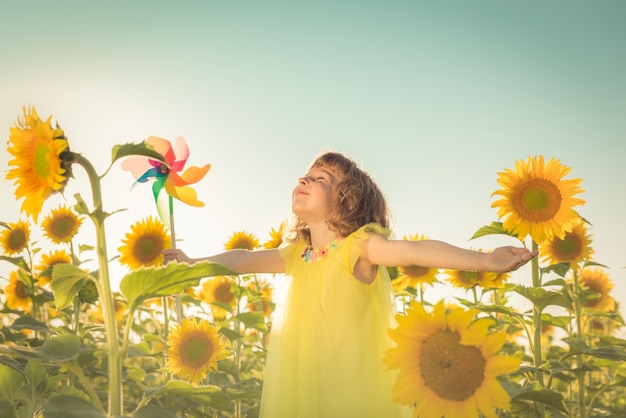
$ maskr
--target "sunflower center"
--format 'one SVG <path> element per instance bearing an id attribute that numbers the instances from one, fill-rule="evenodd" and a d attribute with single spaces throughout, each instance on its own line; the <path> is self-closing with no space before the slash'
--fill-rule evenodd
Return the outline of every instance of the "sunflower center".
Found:
<path id="1" fill-rule="evenodd" d="M 459 334 L 445 330 L 436 333 L 424 341 L 420 355 L 421 375 L 426 385 L 442 398 L 455 401 L 463 401 L 473 395 L 483 382 L 486 362 L 477 347 L 461 345 Z"/>
<path id="2" fill-rule="evenodd" d="M 22 229 L 16 229 L 10 233 L 7 242 L 8 246 L 8 250 L 13 251 L 18 251 L 22 249 L 26 246 L 27 242 L 26 232 Z"/>
<path id="3" fill-rule="evenodd" d="M 567 233 L 563 240 L 556 238 L 552 243 L 552 250 L 554 254 L 558 259 L 566 261 L 571 261 L 577 259 L 581 254 L 583 250 L 583 243 L 580 237 L 576 234 L 572 233 Z"/>
<path id="4" fill-rule="evenodd" d="M 163 249 L 163 242 L 161 238 L 150 234 L 146 234 L 138 238 L 135 244 L 134 249 L 134 255 L 136 259 L 140 261 L 140 263 L 147 264 L 153 262 L 156 258 L 160 256 Z"/>
<path id="5" fill-rule="evenodd" d="M 412 266 L 407 266 L 402 269 L 405 275 L 406 275 L 412 278 L 419 278 L 424 276 L 428 273 L 430 269 L 425 267 L 414 265 L 410 265 Z"/>
<path id="6" fill-rule="evenodd" d="M 42 141 L 37 141 L 34 148 L 33 157 L 33 167 L 37 177 L 41 183 L 47 183 L 51 171 L 50 160 L 48 157 L 50 150 L 48 144 Z"/>
<path id="7" fill-rule="evenodd" d="M 15 290 L 15 294 L 18 299 L 26 299 L 29 297 L 28 290 L 27 286 L 19 280 L 16 284 Z"/>
<path id="8" fill-rule="evenodd" d="M 49 228 L 52 235 L 56 238 L 60 240 L 67 238 L 73 235 L 76 228 L 75 217 L 67 215 L 69 216 L 59 216 L 54 219 Z"/>
<path id="9" fill-rule="evenodd" d="M 218 302 L 226 303 L 230 302 L 233 296 L 230 283 L 226 282 L 216 287 L 214 295 L 215 300 Z"/>
<path id="10" fill-rule="evenodd" d="M 534 223 L 544 222 L 553 219 L 560 209 L 562 198 L 559 188 L 553 183 L 545 179 L 537 178 L 522 184 L 520 189 L 512 199 L 513 206 L 521 218 Z"/>
<path id="11" fill-rule="evenodd" d="M 201 336 L 193 336 L 182 344 L 181 343 L 180 352 L 181 360 L 183 364 L 191 368 L 199 368 L 207 364 L 210 360 L 213 353 L 213 349 L 211 342 Z"/>

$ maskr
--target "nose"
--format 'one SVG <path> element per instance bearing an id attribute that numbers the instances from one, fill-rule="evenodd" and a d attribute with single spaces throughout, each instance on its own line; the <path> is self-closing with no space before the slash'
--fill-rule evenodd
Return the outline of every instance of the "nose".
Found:
<path id="1" fill-rule="evenodd" d="M 301 185 L 306 185 L 309 181 L 307 177 L 301 177 L 300 179 L 299 177 L 298 184 Z"/>

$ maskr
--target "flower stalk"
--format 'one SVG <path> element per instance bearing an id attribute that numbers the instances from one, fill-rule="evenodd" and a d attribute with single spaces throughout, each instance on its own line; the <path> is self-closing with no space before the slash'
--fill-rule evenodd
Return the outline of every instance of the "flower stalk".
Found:
<path id="1" fill-rule="evenodd" d="M 100 178 L 97 174 L 92 164 L 80 154 L 72 153 L 73 161 L 81 166 L 87 173 L 91 187 L 94 211 L 90 217 L 94 223 L 96 231 L 96 246 L 99 270 L 97 286 L 101 301 L 107 342 L 108 360 L 109 402 L 108 417 L 122 416 L 122 390 L 121 379 L 122 371 L 115 315 L 115 308 L 110 279 L 108 261 L 102 197 Z"/>
<path id="2" fill-rule="evenodd" d="M 543 363 L 542 356 L 542 347 L 541 343 L 542 329 L 541 315 L 542 313 L 540 307 L 535 304 L 533 307 L 534 341 L 533 356 L 536 369 L 535 376 L 537 381 L 544 387 L 543 374 L 541 370 L 541 367 Z M 541 281 L 541 277 L 539 273 L 539 262 L 536 256 L 531 260 L 532 282 L 534 288 L 541 288 L 542 284 Z M 538 244 L 533 239 L 532 244 L 532 251 L 538 250 Z"/>

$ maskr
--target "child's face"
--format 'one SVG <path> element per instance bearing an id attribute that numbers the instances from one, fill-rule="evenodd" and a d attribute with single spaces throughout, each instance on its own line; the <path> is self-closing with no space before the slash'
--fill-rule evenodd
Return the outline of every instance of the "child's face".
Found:
<path id="1" fill-rule="evenodd" d="M 308 224 L 319 222 L 323 222 L 329 217 L 332 203 L 332 192 L 339 180 L 337 176 L 331 171 L 323 167 L 314 167 L 309 170 L 306 175 L 298 180 L 298 184 L 294 189 L 292 193 L 292 210 L 301 220 Z"/>

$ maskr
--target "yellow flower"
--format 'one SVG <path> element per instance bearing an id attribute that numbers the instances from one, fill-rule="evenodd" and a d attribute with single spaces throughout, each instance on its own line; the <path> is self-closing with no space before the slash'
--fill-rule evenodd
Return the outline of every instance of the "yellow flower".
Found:
<path id="1" fill-rule="evenodd" d="M 234 233 L 227 243 L 225 245 L 225 250 L 239 249 L 243 249 L 252 250 L 258 247 L 259 245 L 258 239 L 253 235 L 244 231 L 239 231 Z"/>
<path id="2" fill-rule="evenodd" d="M 229 276 L 215 276 L 209 278 L 203 282 L 202 286 L 198 294 L 198 298 L 210 305 L 213 317 L 216 319 L 224 319 L 228 311 L 220 306 L 213 304 L 216 302 L 223 305 L 229 305 L 233 308 L 237 301 L 236 296 L 232 293 L 231 288 L 233 281 Z"/>
<path id="3" fill-rule="evenodd" d="M 456 270 L 444 270 L 447 276 L 447 280 L 453 287 L 465 289 L 470 289 L 478 285 L 478 272 L 474 271 Z"/>
<path id="4" fill-rule="evenodd" d="M 500 273 L 490 272 L 474 271 L 444 270 L 447 276 L 447 280 L 453 287 L 465 289 L 470 289 L 476 286 L 479 286 L 485 289 L 502 288 L 504 287 L 504 283 L 511 277 L 510 273 Z M 483 249 L 477 249 L 474 251 L 485 252 Z"/>
<path id="5" fill-rule="evenodd" d="M 37 266 L 37 270 L 39 273 L 38 282 L 40 286 L 46 286 L 50 284 L 52 279 L 51 275 L 53 267 L 57 264 L 63 263 L 67 264 L 71 264 L 72 260 L 69 254 L 64 250 L 57 250 L 51 252 L 47 254 L 43 254 L 41 258 L 41 263 Z"/>
<path id="6" fill-rule="evenodd" d="M 272 228 L 270 232 L 270 239 L 262 245 L 265 249 L 269 249 L 278 248 L 282 244 L 283 240 L 283 236 L 285 225 L 284 221 L 279 227 L 278 230 Z"/>
<path id="7" fill-rule="evenodd" d="M 19 272 L 16 270 L 10 272 L 9 283 L 5 289 L 6 305 L 8 308 L 16 310 L 21 310 L 25 312 L 30 312 L 32 308 L 32 298 L 28 287 L 24 282 L 19 279 Z"/>
<path id="8" fill-rule="evenodd" d="M 545 165 L 543 155 L 526 160 L 516 161 L 516 171 L 509 169 L 499 173 L 498 183 L 504 188 L 496 191 L 491 196 L 500 194 L 501 198 L 493 203 L 491 207 L 499 207 L 498 214 L 499 219 L 505 218 L 503 228 L 508 231 L 515 234 L 522 240 L 530 234 L 534 242 L 540 243 L 555 236 L 561 238 L 569 231 L 580 218 L 573 206 L 585 204 L 584 200 L 573 196 L 583 191 L 578 185 L 583 181 L 579 178 L 566 180 L 561 179 L 570 172 L 571 168 L 560 164 L 559 160 L 553 158 Z"/>
<path id="9" fill-rule="evenodd" d="M 120 326 L 125 319 L 127 314 L 127 303 L 120 298 L 116 296 L 114 299 L 115 320 Z M 101 304 L 101 301 L 98 301 L 90 311 L 93 321 L 100 323 L 104 323 L 104 317 Z"/>
<path id="10" fill-rule="evenodd" d="M 591 257 L 594 252 L 591 246 L 591 238 L 587 233 L 587 229 L 584 221 L 580 220 L 569 233 L 568 231 L 563 238 L 556 237 L 543 243 L 540 248 L 540 252 L 542 260 L 554 264 L 562 262 L 569 262 L 571 266 L 574 270 L 579 271 L 582 267 L 583 262 L 591 260 Z"/>
<path id="11" fill-rule="evenodd" d="M 6 255 L 11 256 L 21 253 L 27 246 L 30 238 L 30 229 L 28 223 L 20 220 L 14 223 L 1 224 L 7 228 L 0 231 L 0 243 L 2 246 Z"/>
<path id="12" fill-rule="evenodd" d="M 407 288 L 413 288 L 417 289 L 419 285 L 420 290 L 424 290 L 425 285 L 432 285 L 438 281 L 437 275 L 440 271 L 439 269 L 419 266 L 415 265 L 409 266 L 398 266 L 398 276 L 396 280 L 394 280 L 394 288 L 397 292 Z M 408 237 L 403 235 L 403 240 L 418 241 L 427 239 L 427 237 L 423 235 L 410 235 Z"/>
<path id="13" fill-rule="evenodd" d="M 56 244 L 67 243 L 75 236 L 82 223 L 82 218 L 78 217 L 75 213 L 64 205 L 62 205 L 57 208 L 52 210 L 44 219 L 41 226 L 44 231 L 44 235 L 54 243 Z"/>
<path id="14" fill-rule="evenodd" d="M 614 311 L 616 306 L 616 302 L 609 294 L 614 285 L 605 271 L 600 268 L 584 268 L 581 272 L 579 278 L 579 282 L 582 287 L 591 291 L 599 294 L 599 298 L 587 301 L 583 306 L 593 310 L 600 310 L 608 312 Z"/>
<path id="15" fill-rule="evenodd" d="M 28 111 L 24 108 L 24 116 L 17 121 L 15 126 L 10 128 L 10 133 L 7 150 L 14 158 L 8 162 L 9 166 L 14 166 L 6 175 L 7 180 L 13 179 L 16 186 L 15 195 L 17 200 L 24 198 L 20 209 L 36 221 L 45 200 L 53 193 L 62 191 L 71 175 L 69 158 L 70 154 L 68 142 L 62 129 L 58 127 L 53 128 L 50 122 L 51 116 L 45 121 L 40 120 L 35 108 L 31 107 Z"/>
<path id="16" fill-rule="evenodd" d="M 255 295 L 251 298 L 248 304 L 248 309 L 252 312 L 257 312 L 262 311 L 266 317 L 269 317 L 273 309 L 272 298 L 273 289 L 270 284 L 264 282 L 258 283 L 250 282 L 248 286 Z"/>
<path id="17" fill-rule="evenodd" d="M 517 371 L 521 362 L 520 358 L 496 355 L 505 342 L 506 334 L 501 332 L 488 335 L 487 330 L 492 321 L 487 318 L 475 320 L 478 311 L 455 307 L 445 308 L 442 300 L 436 304 L 432 314 L 428 314 L 422 305 L 413 300 L 405 316 L 397 315 L 398 327 L 389 332 L 397 346 L 387 351 L 384 360 L 389 369 L 399 369 L 399 374 L 393 389 L 393 400 L 401 404 L 414 405 L 414 417 L 425 418 L 466 418 L 477 417 L 481 414 L 488 418 L 496 418 L 495 408 L 510 409 L 510 398 L 496 377 Z"/>
<path id="18" fill-rule="evenodd" d="M 217 369 L 217 361 L 227 358 L 229 354 L 222 339 L 219 334 L 219 329 L 205 320 L 196 318 L 189 318 L 182 321 L 182 324 L 175 324 L 171 330 L 168 339 L 168 354 L 167 365 L 173 373 L 179 377 L 187 380 L 194 384 L 198 384 L 202 379 L 208 375 L 209 371 Z"/>
<path id="19" fill-rule="evenodd" d="M 166 231 L 165 225 L 161 221 L 151 216 L 135 223 L 131 227 L 131 232 L 127 233 L 125 237 L 122 241 L 123 245 L 117 249 L 121 254 L 119 259 L 120 263 L 127 265 L 130 269 L 135 270 L 143 267 L 158 266 L 162 265 L 163 257 L 162 251 L 171 247 L 171 240 L 169 235 Z"/>

